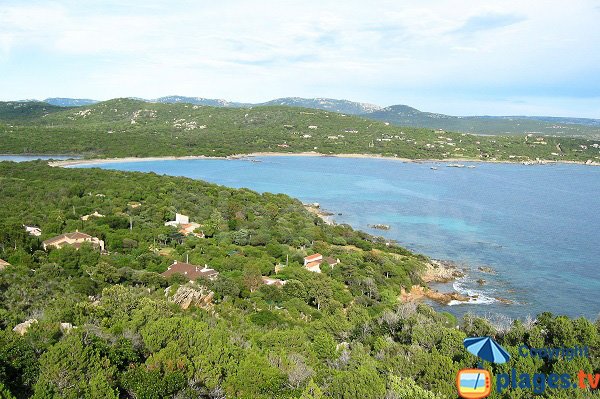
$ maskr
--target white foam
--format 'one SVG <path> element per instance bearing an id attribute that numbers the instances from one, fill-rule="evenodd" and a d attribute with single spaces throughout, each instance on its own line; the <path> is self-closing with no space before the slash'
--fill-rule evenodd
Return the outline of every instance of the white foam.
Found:
<path id="1" fill-rule="evenodd" d="M 464 284 L 468 281 L 464 277 L 457 280 L 453 283 L 453 289 L 457 292 L 470 298 L 467 302 L 463 301 L 453 300 L 448 303 L 448 306 L 451 306 L 465 304 L 491 304 L 497 302 L 498 300 L 492 297 L 486 295 L 483 291 L 467 288 Z"/>

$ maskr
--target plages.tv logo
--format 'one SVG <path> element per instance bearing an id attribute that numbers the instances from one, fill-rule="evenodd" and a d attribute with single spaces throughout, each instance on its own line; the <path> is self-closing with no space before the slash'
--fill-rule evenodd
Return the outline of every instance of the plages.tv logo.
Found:
<path id="1" fill-rule="evenodd" d="M 474 338 L 468 338 L 464 340 L 464 346 L 468 351 L 481 359 L 478 369 L 465 369 L 459 370 L 456 379 L 456 383 L 459 396 L 465 399 L 481 399 L 490 396 L 492 382 L 491 375 L 488 370 L 483 369 L 483 361 L 487 361 L 500 364 L 506 362 L 510 359 L 510 355 L 506 350 L 490 337 L 476 337 Z"/>

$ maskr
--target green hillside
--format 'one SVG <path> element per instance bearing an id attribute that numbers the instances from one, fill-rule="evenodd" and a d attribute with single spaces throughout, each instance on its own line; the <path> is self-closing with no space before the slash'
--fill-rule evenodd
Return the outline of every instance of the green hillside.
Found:
<path id="1" fill-rule="evenodd" d="M 554 118 L 515 116 L 453 116 L 437 113 L 423 112 L 405 105 L 394 105 L 363 115 L 368 118 L 391 123 L 398 126 L 409 126 L 433 129 L 441 129 L 464 133 L 496 135 L 523 135 L 527 134 L 580 137 L 594 139 L 600 139 L 600 124 L 599 120 L 570 118 Z"/>
<path id="2" fill-rule="evenodd" d="M 224 156 L 234 154 L 271 151 L 287 153 L 313 151 L 324 154 L 361 153 L 416 159 L 468 159 L 513 161 L 546 160 L 599 161 L 599 142 L 575 138 L 543 137 L 539 135 L 497 137 L 479 136 L 409 127 L 398 127 L 360 117 L 319 110 L 281 106 L 255 107 L 247 109 L 207 107 L 187 104 L 151 104 L 131 99 L 115 99 L 88 107 L 81 107 L 54 112 L 39 117 L 35 112 L 22 116 L 22 122 L 13 122 L 0 111 L 0 121 L 5 123 L 0 129 L 0 153 L 81 154 L 91 157 L 194 155 Z"/>
<path id="3" fill-rule="evenodd" d="M 456 397 L 455 376 L 459 369 L 475 367 L 478 360 L 462 347 L 465 336 L 494 336 L 513 356 L 507 364 L 485 366 L 496 375 L 514 368 L 527 373 L 568 373 L 576 382 L 578 370 L 599 373 L 600 322 L 542 314 L 536 321 L 495 323 L 468 315 L 459 322 L 452 315 L 434 312 L 429 306 L 399 300 L 400 290 L 418 282 L 425 258 L 345 226 L 329 226 L 305 210 L 300 202 L 284 195 L 260 194 L 244 189 L 237 190 L 190 179 L 120 171 L 51 168 L 42 162 L 0 163 L 0 258 L 11 263 L 0 268 L 0 398 L 115 398 L 370 399 L 440 399 Z M 518 357 L 520 345 L 540 348 L 580 345 L 590 347 L 590 357 L 556 361 Z M 43 251 L 40 240 L 77 230 L 105 240 L 107 252 L 102 254 L 89 245 Z M 166 278 L 160 275 L 175 260 L 210 266 L 220 273 L 214 281 L 176 275 Z M 164 225 L 178 210 L 202 225 L 206 238 L 184 237 L 175 228 Z M 303 257 L 317 252 L 340 259 L 341 263 L 318 274 L 303 269 Z M 598 398 L 598 391 L 570 388 L 561 391 L 548 387 L 544 398 Z M 532 389 L 515 388 L 492 393 L 491 399 L 531 399 Z M 185 294 L 197 294 L 200 299 L 188 307 L 175 303 Z M 21 224 L 35 224 L 43 230 L 40 238 L 28 235 Z M 272 276 L 287 282 L 281 287 L 262 284 L 261 276 Z M 104 216 L 83 221 L 80 217 L 96 211 Z M 12 329 L 28 319 L 32 323 L 18 333 Z M 275 275 L 275 264 L 287 264 Z"/>
<path id="4" fill-rule="evenodd" d="M 0 102 L 0 121 L 7 123 L 11 123 L 13 122 L 18 123 L 38 121 L 49 114 L 56 112 L 65 111 L 65 107 L 62 107 L 49 104 L 45 102 L 31 101 L 29 102 Z"/>

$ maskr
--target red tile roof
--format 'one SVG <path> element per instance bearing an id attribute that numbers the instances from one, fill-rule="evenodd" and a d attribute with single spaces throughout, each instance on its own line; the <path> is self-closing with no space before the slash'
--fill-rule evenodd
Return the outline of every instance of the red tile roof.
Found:
<path id="1" fill-rule="evenodd" d="M 190 279 L 190 280 L 194 280 L 200 277 L 211 279 L 211 278 L 215 278 L 219 274 L 216 270 L 208 268 L 190 264 L 181 262 L 176 262 L 168 268 L 169 269 L 161 274 L 165 277 L 168 277 L 175 274 L 181 274 Z"/>
<path id="2" fill-rule="evenodd" d="M 310 255 L 304 258 L 305 261 L 310 262 L 317 259 L 322 258 L 322 255 L 318 253 L 315 254 L 311 255 Z"/>
<path id="3" fill-rule="evenodd" d="M 305 267 L 307 268 L 311 268 L 317 266 L 318 266 L 322 263 L 320 262 L 314 261 L 316 262 L 313 262 L 307 263 Z"/>
<path id="4" fill-rule="evenodd" d="M 75 232 L 73 233 L 66 233 L 43 241 L 43 243 L 47 245 L 60 241 L 64 240 L 66 238 L 74 240 L 79 239 L 89 239 L 93 238 L 89 235 L 84 233 L 79 232 Z"/>

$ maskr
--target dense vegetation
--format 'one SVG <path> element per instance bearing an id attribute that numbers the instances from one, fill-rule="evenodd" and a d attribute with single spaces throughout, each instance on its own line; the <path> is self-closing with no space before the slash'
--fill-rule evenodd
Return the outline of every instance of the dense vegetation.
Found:
<path id="1" fill-rule="evenodd" d="M 5 103 L 0 108 L 0 153 L 74 154 L 95 157 L 194 155 L 221 156 L 244 153 L 274 151 L 287 153 L 313 151 L 324 154 L 363 153 L 417 159 L 464 159 L 517 161 L 546 160 L 600 161 L 600 143 L 584 139 L 534 135 L 528 136 L 479 136 L 407 127 L 398 127 L 360 117 L 319 110 L 279 106 L 244 108 L 220 108 L 183 104 L 153 104 L 135 100 L 117 99 L 89 106 L 64 110 L 56 107 L 46 108 L 40 116 L 37 103 L 31 104 L 32 116 L 22 116 L 25 105 L 18 102 L 20 117 L 15 118 L 15 110 Z"/>
<path id="2" fill-rule="evenodd" d="M 346 226 L 330 226 L 304 209 L 301 203 L 284 195 L 260 194 L 247 190 L 235 190 L 190 179 L 104 170 L 51 168 L 40 162 L 18 163 L 1 162 L 0 167 L 0 258 L 12 264 L 0 272 L 0 397 L 71 398 L 257 398 L 432 399 L 457 397 L 453 381 L 458 369 L 475 366 L 478 360 L 462 347 L 465 336 L 494 335 L 514 356 L 508 365 L 494 366 L 497 372 L 513 366 L 524 372 L 600 372 L 600 322 L 543 314 L 535 321 L 517 321 L 509 325 L 495 326 L 487 320 L 467 316 L 461 321 L 423 305 L 398 302 L 399 289 L 420 283 L 419 272 L 427 259 Z M 588 359 L 547 361 L 519 358 L 516 348 L 523 343 L 536 347 L 588 345 L 592 356 Z M 101 254 L 91 247 L 42 251 L 40 240 L 77 229 L 105 240 L 109 254 Z M 187 283 L 180 275 L 165 279 L 159 274 L 174 260 L 184 261 L 188 256 L 191 263 L 211 266 L 220 272 L 218 280 Z M 171 301 L 171 293 L 179 286 L 205 287 L 215 294 L 211 305 L 184 310 Z M 207 238 L 183 237 L 173 228 L 163 226 L 178 211 L 201 223 Z M 301 266 L 303 256 L 316 252 L 340 258 L 341 264 L 320 274 L 310 273 Z M 598 392 L 571 389 L 563 391 L 548 389 L 543 397 L 566 398 L 599 397 Z M 282 288 L 260 284 L 260 275 L 274 275 L 275 264 L 287 264 L 276 276 L 288 282 Z M 531 390 L 512 389 L 491 398 L 531 398 Z M 23 336 L 12 331 L 14 325 L 30 318 L 38 319 Z M 39 225 L 44 233 L 40 238 L 27 235 L 21 224 Z M 106 216 L 82 221 L 80 217 L 96 211 Z M 59 323 L 72 323 L 72 330 Z"/>

